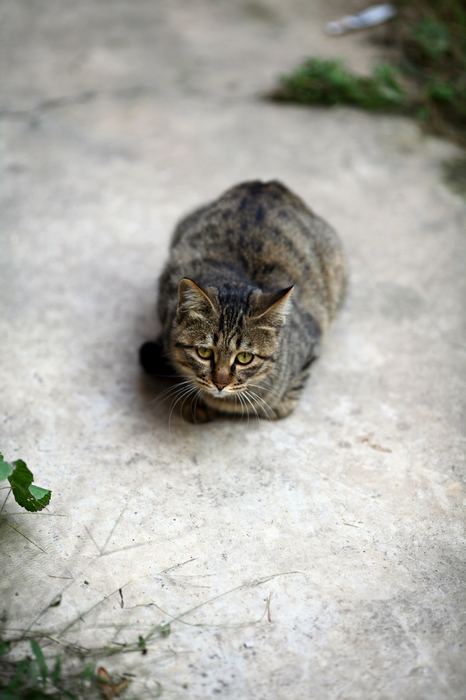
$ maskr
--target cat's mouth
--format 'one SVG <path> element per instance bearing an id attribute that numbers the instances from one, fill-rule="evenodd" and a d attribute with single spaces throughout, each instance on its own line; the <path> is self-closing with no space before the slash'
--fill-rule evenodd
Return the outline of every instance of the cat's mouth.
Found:
<path id="1" fill-rule="evenodd" d="M 219 385 L 211 380 L 204 378 L 196 377 L 195 382 L 204 394 L 211 398 L 222 400 L 233 400 L 238 396 L 247 393 L 247 385 L 241 382 L 238 383 L 234 381 L 224 385 Z"/>
<path id="2" fill-rule="evenodd" d="M 239 394 L 243 392 L 244 388 L 242 387 L 235 387 L 232 385 L 228 385 L 221 387 L 214 385 L 201 385 L 202 390 L 207 394 L 212 397 L 222 400 L 230 399 Z"/>
<path id="3" fill-rule="evenodd" d="M 208 388 L 204 388 L 204 390 L 211 395 L 215 396 L 216 398 L 223 399 L 230 397 L 238 391 L 232 391 L 230 386 L 220 388 L 212 386 Z"/>

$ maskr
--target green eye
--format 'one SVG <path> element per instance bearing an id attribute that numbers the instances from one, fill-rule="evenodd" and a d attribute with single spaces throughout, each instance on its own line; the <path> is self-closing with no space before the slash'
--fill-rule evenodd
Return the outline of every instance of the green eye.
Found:
<path id="1" fill-rule="evenodd" d="M 252 353 L 246 352 L 242 352 L 237 355 L 236 360 L 241 364 L 246 365 L 244 364 L 249 364 L 252 360 L 254 356 Z"/>
<path id="2" fill-rule="evenodd" d="M 213 350 L 210 348 L 204 347 L 200 347 L 196 349 L 198 354 L 202 359 L 209 359 L 213 354 Z"/>

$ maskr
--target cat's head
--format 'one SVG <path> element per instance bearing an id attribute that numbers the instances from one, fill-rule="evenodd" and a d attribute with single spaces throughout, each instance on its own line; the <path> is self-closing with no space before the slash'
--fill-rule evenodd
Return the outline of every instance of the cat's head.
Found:
<path id="1" fill-rule="evenodd" d="M 231 285 L 213 288 L 202 288 L 189 279 L 185 278 L 180 281 L 178 307 L 171 338 L 172 362 L 180 373 L 203 391 L 216 398 L 232 399 L 235 395 L 246 390 L 249 383 L 255 385 L 271 371 L 278 358 L 280 343 L 280 332 L 284 323 L 293 287 L 267 294 L 254 287 L 245 285 Z"/>

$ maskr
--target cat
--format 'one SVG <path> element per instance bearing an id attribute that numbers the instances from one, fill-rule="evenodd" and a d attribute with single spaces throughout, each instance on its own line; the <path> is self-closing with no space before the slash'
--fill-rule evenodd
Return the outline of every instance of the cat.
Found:
<path id="1" fill-rule="evenodd" d="M 206 422 L 221 414 L 251 415 L 272 420 L 284 418 L 295 408 L 322 339 L 345 299 L 348 283 L 348 269 L 341 243 L 335 231 L 322 219 L 314 214 L 300 198 L 279 182 L 250 181 L 240 184 L 227 191 L 217 200 L 198 209 L 182 220 L 175 229 L 169 259 L 159 281 L 158 311 L 163 328 L 162 337 L 156 342 L 145 343 L 140 350 L 140 360 L 145 370 L 156 375 L 177 374 L 185 380 L 178 390 L 177 400 L 181 402 L 183 416 L 192 422 Z"/>

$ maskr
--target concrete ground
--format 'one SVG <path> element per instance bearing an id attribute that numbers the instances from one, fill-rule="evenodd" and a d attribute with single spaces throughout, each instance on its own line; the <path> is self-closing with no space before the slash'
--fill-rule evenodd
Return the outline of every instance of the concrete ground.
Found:
<path id="1" fill-rule="evenodd" d="M 174 618 L 169 636 L 155 635 L 147 652 L 99 660 L 111 672 L 136 674 L 126 697 L 154 698 L 160 682 L 166 699 L 224 698 L 256 700 L 437 700 L 466 698 L 466 606 L 464 541 L 466 300 L 466 203 L 441 183 L 441 162 L 459 153 L 450 143 L 422 135 L 412 121 L 345 109 L 311 109 L 267 103 L 259 96 L 305 55 L 342 56 L 357 70 L 367 71 L 380 51 L 363 34 L 335 39 L 324 36 L 322 26 L 355 5 L 349 2 L 246 0 L 56 2 L 1 0 L 1 300 L 1 450 L 7 460 L 25 459 L 39 485 L 53 490 L 49 513 L 11 516 L 10 521 L 42 550 L 3 524 L 0 533 L 1 599 L 9 630 L 26 628 L 59 591 L 63 602 L 35 623 L 34 630 L 58 633 L 74 621 L 62 638 L 85 646 L 132 641 Z M 156 402 L 163 385 L 146 381 L 137 364 L 138 345 L 156 336 L 155 287 L 174 224 L 181 215 L 239 181 L 251 178 L 280 178 L 337 228 L 344 242 L 352 269 L 351 293 L 296 411 L 282 423 L 220 421 L 201 426 L 183 424 L 176 407 L 170 421 L 170 402 Z"/>

